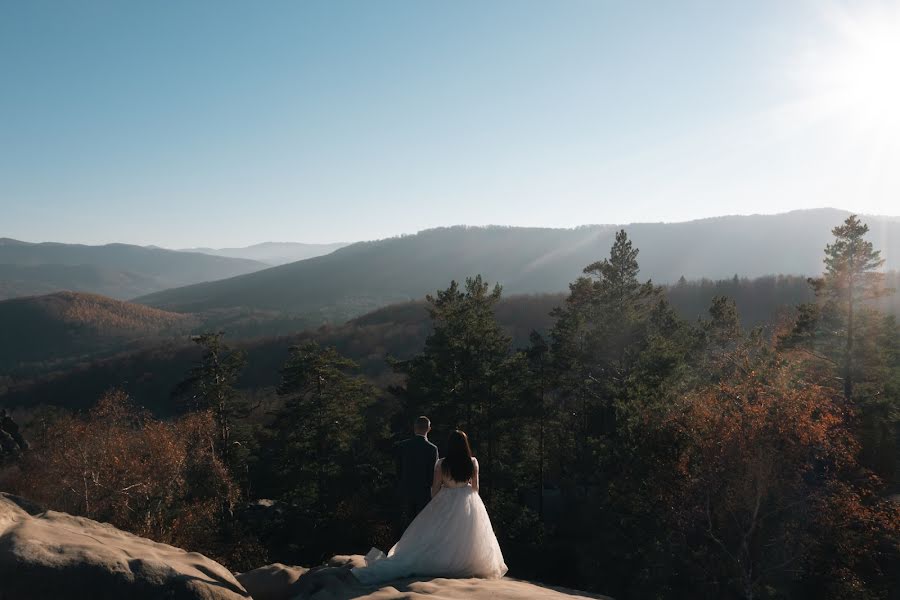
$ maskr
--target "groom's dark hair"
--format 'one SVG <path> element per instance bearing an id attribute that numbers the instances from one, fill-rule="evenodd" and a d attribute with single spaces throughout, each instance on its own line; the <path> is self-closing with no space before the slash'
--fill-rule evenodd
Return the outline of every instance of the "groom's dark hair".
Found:
<path id="1" fill-rule="evenodd" d="M 415 420 L 414 427 L 415 431 L 420 432 L 425 432 L 427 433 L 431 426 L 430 420 L 424 416 L 420 416 Z"/>

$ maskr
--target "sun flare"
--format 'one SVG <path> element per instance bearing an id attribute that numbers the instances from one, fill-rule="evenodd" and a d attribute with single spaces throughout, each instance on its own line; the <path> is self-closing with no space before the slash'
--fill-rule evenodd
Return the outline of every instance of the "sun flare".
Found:
<path id="1" fill-rule="evenodd" d="M 819 116 L 838 119 L 861 132 L 900 133 L 900 6 L 880 6 L 875 9 L 853 14 L 843 11 L 830 15 L 831 35 L 817 47 L 808 50 L 800 72 L 804 84 L 811 95 L 815 111 Z"/>

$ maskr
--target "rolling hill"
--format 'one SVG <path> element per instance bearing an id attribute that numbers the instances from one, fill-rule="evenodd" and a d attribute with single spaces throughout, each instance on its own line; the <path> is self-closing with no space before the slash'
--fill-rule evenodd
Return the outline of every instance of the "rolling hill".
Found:
<path id="1" fill-rule="evenodd" d="M 0 345 L 0 372 L 13 374 L 51 367 L 60 368 L 78 361 L 107 353 L 149 344 L 185 332 L 197 322 L 194 317 L 116 300 L 98 295 L 69 292 L 60 292 L 43 296 L 11 299 L 0 301 L 0 329 L 3 333 L 3 341 Z"/>
<path id="2" fill-rule="evenodd" d="M 252 260 L 205 255 L 200 253 L 182 252 L 124 244 L 111 244 L 99 246 L 53 243 L 32 243 L 4 238 L 0 240 L 0 299 L 36 295 L 65 290 L 95 293 L 119 299 L 126 299 L 169 288 L 241 275 L 260 270 L 269 265 Z"/>
<path id="3" fill-rule="evenodd" d="M 607 256 L 618 226 L 598 225 L 567 229 L 495 227 L 453 227 L 427 230 L 414 235 L 353 244 L 326 255 L 220 281 L 167 290 L 138 298 L 138 302 L 168 310 L 188 312 L 239 307 L 307 315 L 320 321 L 341 322 L 381 306 L 418 298 L 449 283 L 479 273 L 490 281 L 501 282 L 507 294 L 550 293 L 565 291 L 586 265 Z M 762 276 L 772 274 L 816 275 L 822 271 L 823 248 L 831 239 L 830 231 L 850 213 L 833 209 L 820 209 L 772 215 L 731 216 L 680 223 L 640 223 L 623 226 L 640 251 L 641 277 L 672 284 L 682 276 L 688 279 Z M 872 230 L 870 237 L 883 252 L 889 269 L 900 267 L 900 222 L 883 217 L 865 217 Z"/>
<path id="4" fill-rule="evenodd" d="M 155 344 L 61 368 L 54 373 L 14 378 L 5 392 L 0 385 L 0 403 L 9 407 L 62 406 L 76 409 L 90 407 L 104 391 L 112 387 L 122 387 L 138 403 L 163 416 L 178 411 L 170 393 L 200 357 L 200 349 L 189 341 L 186 335 L 158 340 Z M 289 346 L 313 339 L 324 345 L 334 346 L 342 353 L 359 363 L 362 373 L 377 383 L 384 384 L 395 379 L 385 360 L 386 356 L 408 357 L 419 351 L 431 327 L 423 301 L 416 301 L 383 308 L 338 326 L 319 328 L 291 334 L 237 342 L 229 336 L 228 342 L 246 351 L 247 365 L 237 385 L 244 390 L 272 388 L 279 382 L 279 370 L 287 357 Z M 497 308 L 497 319 L 519 346 L 526 343 L 532 328 L 545 329 L 551 322 L 548 312 L 562 300 L 560 294 L 504 298 Z"/>
<path id="5" fill-rule="evenodd" d="M 31 407 L 44 404 L 83 408 L 91 405 L 102 392 L 112 387 L 121 386 L 141 404 L 161 414 L 169 414 L 176 409 L 169 394 L 199 357 L 199 351 L 180 330 L 174 336 L 161 336 L 152 345 L 80 362 L 77 366 L 57 369 L 55 373 L 35 372 L 8 382 L 11 387 L 6 394 L 0 388 L 0 402 L 10 406 Z M 384 307 L 339 325 L 320 327 L 298 332 L 283 326 L 281 334 L 241 341 L 226 324 L 227 340 L 246 351 L 248 362 L 239 382 L 240 387 L 247 390 L 272 388 L 279 382 L 279 370 L 291 345 L 311 339 L 330 346 L 359 363 L 363 374 L 382 387 L 395 381 L 385 357 L 407 358 L 420 351 L 431 328 L 424 301 L 418 300 Z M 727 295 L 734 298 L 747 326 L 770 320 L 785 308 L 811 299 L 810 288 L 803 277 L 765 277 L 754 279 L 689 282 L 669 287 L 668 295 L 673 307 L 688 320 L 705 317 L 713 295 Z M 551 310 L 565 301 L 565 294 L 505 296 L 496 307 L 497 320 L 512 339 L 513 348 L 526 347 L 532 330 L 545 331 L 552 326 Z M 900 315 L 900 306 L 893 305 L 893 312 Z M 196 326 L 207 327 L 208 321 Z"/>

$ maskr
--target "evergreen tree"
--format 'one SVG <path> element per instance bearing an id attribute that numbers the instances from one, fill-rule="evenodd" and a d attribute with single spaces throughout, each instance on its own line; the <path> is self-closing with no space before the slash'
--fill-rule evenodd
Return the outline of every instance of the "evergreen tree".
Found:
<path id="1" fill-rule="evenodd" d="M 193 336 L 192 340 L 203 349 L 199 363 L 191 369 L 187 378 L 180 383 L 176 390 L 177 395 L 186 394 L 189 405 L 195 410 L 208 410 L 212 412 L 216 424 L 217 434 L 216 445 L 217 455 L 223 463 L 232 468 L 232 431 L 235 418 L 239 414 L 243 407 L 235 387 L 237 380 L 246 364 L 245 354 L 241 351 L 230 349 L 223 341 L 224 332 L 215 332 Z"/>
<path id="2" fill-rule="evenodd" d="M 279 412 L 277 423 L 281 482 L 285 497 L 307 512 L 320 516 L 328 512 L 340 498 L 338 490 L 346 488 L 347 478 L 359 461 L 354 454 L 363 426 L 364 412 L 375 396 L 374 389 L 361 377 L 348 374 L 358 366 L 331 347 L 323 348 L 313 341 L 291 348 L 289 357 L 282 369 L 282 380 L 277 392 L 285 398 L 284 408 Z"/>
<path id="3" fill-rule="evenodd" d="M 608 258 L 591 264 L 583 270 L 586 275 L 570 285 L 570 293 L 564 306 L 553 312 L 556 322 L 551 332 L 551 345 L 560 392 L 568 402 L 574 420 L 572 427 L 576 457 L 577 478 L 584 484 L 597 478 L 599 454 L 609 438 L 616 436 L 617 414 L 627 401 L 627 387 L 635 361 L 645 341 L 652 312 L 661 298 L 662 290 L 649 281 L 641 283 L 638 279 L 638 252 L 623 230 L 618 232 Z"/>
<path id="4" fill-rule="evenodd" d="M 560 551 L 590 557 L 591 571 L 603 574 L 608 591 L 640 590 L 637 595 L 649 593 L 660 581 L 635 582 L 634 574 L 649 570 L 662 574 L 673 568 L 660 540 L 659 509 L 648 501 L 658 464 L 665 463 L 672 452 L 667 440 L 655 434 L 667 417 L 672 398 L 697 376 L 693 368 L 703 344 L 703 331 L 679 319 L 663 297 L 660 288 L 639 280 L 638 250 L 632 246 L 624 231 L 619 231 L 608 258 L 586 267 L 585 276 L 572 283 L 565 305 L 554 312 L 556 321 L 550 333 L 555 402 L 551 405 L 559 424 L 553 461 L 561 466 L 555 477 L 561 488 L 566 509 L 557 530 L 569 540 Z M 616 580 L 615 574 L 626 571 L 633 575 Z M 616 549 L 630 548 L 625 554 Z"/>
<path id="5" fill-rule="evenodd" d="M 429 414 L 439 431 L 457 427 L 466 430 L 475 448 L 485 450 L 487 455 L 483 457 L 483 483 L 489 495 L 496 439 L 495 434 L 499 405 L 505 397 L 510 340 L 495 319 L 494 310 L 501 297 L 502 289 L 498 284 L 492 287 L 479 276 L 466 279 L 464 290 L 454 280 L 447 289 L 426 297 L 433 330 L 426 340 L 423 352 L 410 360 L 395 363 L 395 369 L 407 376 L 405 386 L 395 391 L 405 400 L 406 408 L 404 422 L 410 422 L 415 414 Z"/>
<path id="6" fill-rule="evenodd" d="M 538 517 L 542 522 L 544 518 L 545 461 L 545 440 L 548 424 L 547 396 L 549 391 L 550 381 L 550 348 L 544 337 L 535 331 L 530 334 L 530 344 L 525 353 L 528 362 L 529 386 L 533 400 L 534 407 L 531 412 L 533 419 L 537 421 L 538 426 L 537 455 L 537 463 Z"/>
<path id="7" fill-rule="evenodd" d="M 820 278 L 812 278 L 808 280 L 815 293 L 817 302 L 804 304 L 799 307 L 797 320 L 792 331 L 781 340 L 784 348 L 797 348 L 818 359 L 834 366 L 845 398 L 848 402 L 854 399 L 854 388 L 866 379 L 863 371 L 871 362 L 871 344 L 873 329 L 879 325 L 873 301 L 889 292 L 883 285 L 884 275 L 877 270 L 885 263 L 871 242 L 864 239 L 869 228 L 852 214 L 843 224 L 832 229 L 835 240 L 825 248 L 825 274 Z"/>
<path id="8" fill-rule="evenodd" d="M 722 370 L 721 360 L 725 360 L 731 350 L 744 339 L 744 334 L 735 302 L 730 298 L 723 296 L 715 296 L 708 310 L 708 318 L 700 323 L 705 345 L 705 359 L 702 365 L 704 371 L 700 376 L 707 379 L 715 379 Z"/>
<path id="9" fill-rule="evenodd" d="M 835 240 L 825 248 L 825 273 L 821 278 L 808 280 L 815 292 L 817 302 L 801 305 L 793 327 L 780 341 L 781 349 L 799 351 L 813 360 L 809 370 L 815 369 L 816 377 L 829 378 L 836 384 L 856 418 L 855 434 L 861 443 L 862 464 L 874 471 L 892 485 L 897 485 L 898 458 L 897 449 L 900 444 L 900 396 L 892 382 L 899 365 L 894 350 L 896 330 L 895 320 L 879 314 L 877 300 L 894 291 L 884 286 L 884 274 L 878 270 L 885 262 L 867 239 L 868 227 L 853 215 L 832 230 Z"/>
<path id="10" fill-rule="evenodd" d="M 854 375 L 854 346 L 856 317 L 866 301 L 870 301 L 884 294 L 883 283 L 883 274 L 877 271 L 884 263 L 879 251 L 875 250 L 872 243 L 864 239 L 869 230 L 868 225 L 861 223 L 856 215 L 850 215 L 843 224 L 831 230 L 836 240 L 826 246 L 824 263 L 826 268 L 824 277 L 815 284 L 819 295 L 823 297 L 844 315 L 844 319 L 842 368 L 845 398 L 849 401 L 853 397 Z"/>
<path id="11" fill-rule="evenodd" d="M 705 325 L 705 329 L 710 341 L 720 345 L 727 345 L 740 335 L 742 329 L 736 305 L 733 299 L 723 296 L 715 296 L 709 309 L 710 318 Z"/>

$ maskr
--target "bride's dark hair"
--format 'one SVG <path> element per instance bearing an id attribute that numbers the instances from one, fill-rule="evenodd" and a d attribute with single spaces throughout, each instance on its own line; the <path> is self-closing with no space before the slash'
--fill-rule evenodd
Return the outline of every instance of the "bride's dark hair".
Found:
<path id="1" fill-rule="evenodd" d="M 447 453 L 442 462 L 441 467 L 443 474 L 458 482 L 466 482 L 474 475 L 474 469 L 472 461 L 472 453 L 467 436 L 463 431 L 455 430 L 449 434 L 447 445 Z"/>

